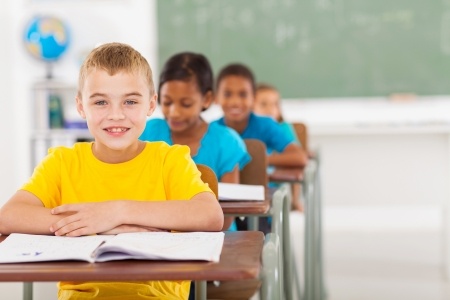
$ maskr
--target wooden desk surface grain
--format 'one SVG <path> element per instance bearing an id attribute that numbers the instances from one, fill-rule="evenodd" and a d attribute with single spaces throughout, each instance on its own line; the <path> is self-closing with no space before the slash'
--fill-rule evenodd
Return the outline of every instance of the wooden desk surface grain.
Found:
<path id="1" fill-rule="evenodd" d="M 75 261 L 44 262 L 26 263 L 0 264 L 0 281 L 5 282 L 61 281 L 131 281 L 154 280 L 230 280 L 253 279 L 258 277 L 261 269 L 261 258 L 264 236 L 262 232 L 254 231 L 242 231 L 238 232 L 226 232 L 223 247 L 219 263 L 196 261 L 161 261 L 139 260 L 128 260 L 94 263 Z M 6 236 L 0 236 L 0 242 L 4 240 Z"/>

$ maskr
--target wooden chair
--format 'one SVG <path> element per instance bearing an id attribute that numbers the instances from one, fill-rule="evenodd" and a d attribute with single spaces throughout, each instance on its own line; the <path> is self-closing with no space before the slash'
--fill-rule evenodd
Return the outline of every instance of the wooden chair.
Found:
<path id="1" fill-rule="evenodd" d="M 196 164 L 197 168 L 201 173 L 201 178 L 203 182 L 207 183 L 216 196 L 217 199 L 219 199 L 218 192 L 218 181 L 215 172 L 209 167 L 205 165 L 201 164 Z"/>
<path id="2" fill-rule="evenodd" d="M 247 149 L 247 150 L 251 157 L 251 161 L 240 171 L 240 184 L 261 185 L 267 187 L 268 183 L 267 169 L 268 163 L 265 144 L 261 141 L 256 139 L 244 139 Z M 260 230 L 266 233 L 269 231 L 267 221 L 257 217 L 250 217 L 246 218 L 236 218 L 236 224 L 239 230 Z"/>
<path id="3" fill-rule="evenodd" d="M 303 149 L 308 153 L 309 152 L 308 135 L 308 131 L 307 126 L 303 123 L 293 123 L 292 125 L 296 133 L 297 137 L 301 144 Z"/>
<path id="4" fill-rule="evenodd" d="M 265 144 L 261 141 L 256 139 L 244 139 L 248 152 L 252 159 L 240 172 L 240 183 L 245 184 L 258 185 L 262 185 L 267 186 L 268 183 L 267 170 L 268 163 Z"/>
<path id="5" fill-rule="evenodd" d="M 268 181 L 267 172 L 267 160 L 265 144 L 259 140 L 255 139 L 244 139 L 248 152 L 253 159 L 240 171 L 240 183 L 244 184 L 259 185 L 267 186 Z M 226 281 L 216 282 L 216 285 L 208 283 L 207 296 L 209 300 L 226 300 L 247 300 L 252 297 L 261 286 L 261 280 L 243 280 L 239 281 Z M 258 227 L 258 217 L 249 217 L 250 223 L 254 224 L 249 227 Z"/>

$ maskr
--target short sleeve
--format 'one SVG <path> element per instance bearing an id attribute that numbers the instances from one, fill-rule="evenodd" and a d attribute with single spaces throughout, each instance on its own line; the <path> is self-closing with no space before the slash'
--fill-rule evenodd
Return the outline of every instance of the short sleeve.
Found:
<path id="1" fill-rule="evenodd" d="M 294 139 L 288 136 L 284 130 L 274 120 L 267 118 L 263 119 L 267 125 L 262 127 L 266 130 L 265 134 L 267 138 L 267 146 L 268 150 L 274 150 L 280 153 L 283 152 L 286 147 L 290 144 L 294 142 Z"/>
<path id="2" fill-rule="evenodd" d="M 240 171 L 247 164 L 251 161 L 251 157 L 248 153 L 244 142 L 240 136 L 232 129 L 227 127 L 221 126 L 224 131 L 220 138 L 221 143 L 220 147 L 222 150 L 220 157 L 220 162 L 219 166 L 220 172 L 220 178 L 226 173 L 231 172 L 237 165 Z"/>
<path id="3" fill-rule="evenodd" d="M 299 140 L 298 140 L 296 132 L 291 123 L 283 122 L 279 123 L 279 124 L 287 136 L 297 144 L 301 146 L 302 146 Z"/>
<path id="4" fill-rule="evenodd" d="M 201 175 L 190 155 L 189 146 L 175 145 L 170 147 L 164 159 L 163 168 L 163 174 L 167 200 L 189 200 L 197 194 L 203 192 L 212 192 L 208 185 L 201 180 Z"/>
<path id="5" fill-rule="evenodd" d="M 30 192 L 40 199 L 45 207 L 52 208 L 61 204 L 61 173 L 62 151 L 53 148 L 49 150 L 49 154 L 38 164 L 29 180 L 20 189 Z"/>

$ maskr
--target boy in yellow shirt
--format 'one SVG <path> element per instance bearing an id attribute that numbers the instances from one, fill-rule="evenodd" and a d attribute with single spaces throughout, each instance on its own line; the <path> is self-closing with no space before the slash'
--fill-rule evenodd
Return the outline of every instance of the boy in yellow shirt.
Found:
<path id="1" fill-rule="evenodd" d="M 223 224 L 223 212 L 214 195 L 205 183 L 201 181 L 200 174 L 192 160 L 187 146 L 169 146 L 162 142 L 143 142 L 138 140 L 145 127 L 147 117 L 153 113 L 156 106 L 156 97 L 150 66 L 142 55 L 128 45 L 113 43 L 100 46 L 91 52 L 81 67 L 79 78 L 79 87 L 76 99 L 77 109 L 81 116 L 86 119 L 90 131 L 94 138 L 93 143 L 76 143 L 72 148 L 62 147 L 51 148 L 46 158 L 37 166 L 28 182 L 22 186 L 0 210 L 0 234 L 20 233 L 77 236 L 96 234 L 115 234 L 123 232 L 163 230 L 188 231 L 220 231 Z M 188 299 L 190 281 L 148 281 L 144 282 L 59 282 L 58 299 Z"/>

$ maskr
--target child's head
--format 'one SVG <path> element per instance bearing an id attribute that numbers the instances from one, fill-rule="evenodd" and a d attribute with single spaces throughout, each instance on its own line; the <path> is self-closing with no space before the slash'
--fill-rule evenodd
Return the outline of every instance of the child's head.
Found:
<path id="1" fill-rule="evenodd" d="M 139 143 L 138 138 L 144 130 L 147 117 L 153 113 L 156 105 L 156 99 L 150 66 L 142 55 L 130 46 L 118 43 L 110 43 L 95 48 L 88 56 L 81 67 L 79 78 L 79 88 L 77 98 L 77 109 L 82 117 L 86 119 L 89 129 L 95 140 L 94 153 L 105 153 L 112 150 L 117 150 L 121 151 L 129 149 L 136 150 Z"/>
<path id="2" fill-rule="evenodd" d="M 226 120 L 230 122 L 241 122 L 247 120 L 249 115 L 252 112 L 255 90 L 255 80 L 252 71 L 246 66 L 242 64 L 230 64 L 221 70 L 218 76 L 216 85 L 217 89 L 217 102 L 222 108 Z"/>
<path id="3" fill-rule="evenodd" d="M 280 104 L 280 96 L 276 88 L 270 85 L 266 84 L 259 84 L 256 89 L 255 100 L 253 110 L 256 114 L 263 115 L 271 117 L 278 122 L 283 121 Z"/>
<path id="4" fill-rule="evenodd" d="M 146 59 L 137 51 L 128 45 L 119 43 L 108 43 L 93 49 L 83 63 L 80 69 L 78 87 L 78 94 L 79 96 L 85 84 L 85 80 L 92 70 L 104 70 L 110 75 L 114 75 L 119 72 L 133 73 L 141 75 L 146 81 L 149 87 L 150 95 L 152 98 L 155 93 L 152 71 Z"/>
<path id="5" fill-rule="evenodd" d="M 209 108 L 213 99 L 213 72 L 208 60 L 204 55 L 190 52 L 183 52 L 170 57 L 163 67 L 160 77 L 158 93 L 162 111 L 172 131 L 183 131 L 190 128 L 194 128 L 197 123 L 201 120 L 200 113 Z"/>

